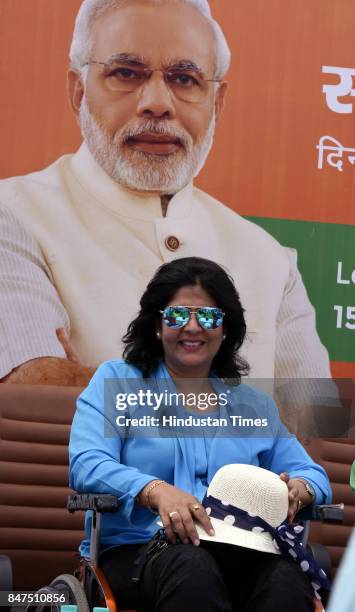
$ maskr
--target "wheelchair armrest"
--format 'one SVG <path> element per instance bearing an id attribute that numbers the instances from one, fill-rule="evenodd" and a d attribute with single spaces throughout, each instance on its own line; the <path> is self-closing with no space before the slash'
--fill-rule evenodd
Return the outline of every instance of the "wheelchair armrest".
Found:
<path id="1" fill-rule="evenodd" d="M 67 507 L 70 513 L 73 513 L 79 511 L 93 510 L 101 514 L 106 513 L 114 513 L 118 511 L 119 507 L 119 502 L 116 496 L 108 494 L 76 494 L 68 496 Z"/>
<path id="2" fill-rule="evenodd" d="M 344 518 L 344 503 L 334 504 L 314 505 L 308 506 L 302 509 L 297 515 L 296 520 L 299 521 L 316 521 L 329 522 L 342 523 Z"/>

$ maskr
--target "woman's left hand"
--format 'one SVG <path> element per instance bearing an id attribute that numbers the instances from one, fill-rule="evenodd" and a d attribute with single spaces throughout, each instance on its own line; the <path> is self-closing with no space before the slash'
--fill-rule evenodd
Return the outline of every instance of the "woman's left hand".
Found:
<path id="1" fill-rule="evenodd" d="M 280 479 L 284 481 L 287 485 L 288 489 L 288 497 L 289 505 L 287 518 L 289 522 L 293 521 L 296 514 L 299 509 L 299 502 L 303 502 L 302 497 L 301 499 L 302 493 L 300 483 L 297 479 L 290 479 L 289 475 L 285 472 L 280 474 Z"/>

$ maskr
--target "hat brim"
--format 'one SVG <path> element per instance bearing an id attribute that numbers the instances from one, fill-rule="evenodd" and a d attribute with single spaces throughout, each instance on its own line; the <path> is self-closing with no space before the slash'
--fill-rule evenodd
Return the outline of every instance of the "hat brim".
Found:
<path id="1" fill-rule="evenodd" d="M 264 552 L 281 555 L 281 553 L 274 545 L 272 541 L 272 536 L 267 532 L 256 532 L 248 531 L 226 523 L 226 522 L 216 518 L 210 517 L 211 522 L 215 531 L 215 536 L 209 536 L 201 525 L 195 522 L 195 525 L 200 538 L 201 539 L 212 542 L 219 542 L 248 548 L 262 552 Z"/>

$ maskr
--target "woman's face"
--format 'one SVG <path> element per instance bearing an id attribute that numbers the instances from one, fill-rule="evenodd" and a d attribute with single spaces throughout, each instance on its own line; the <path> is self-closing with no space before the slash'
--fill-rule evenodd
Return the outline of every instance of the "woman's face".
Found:
<path id="1" fill-rule="evenodd" d="M 181 377 L 193 377 L 204 378 L 208 376 L 213 359 L 219 350 L 223 339 L 223 325 L 215 329 L 207 330 L 202 328 L 198 323 L 193 313 L 190 320 L 184 327 L 177 329 L 171 328 L 161 322 L 161 336 L 165 357 L 165 364 L 171 373 Z M 208 293 L 199 285 L 184 286 L 178 290 L 166 306 L 178 305 L 183 306 L 192 306 L 198 308 L 205 306 L 218 306 Z"/>

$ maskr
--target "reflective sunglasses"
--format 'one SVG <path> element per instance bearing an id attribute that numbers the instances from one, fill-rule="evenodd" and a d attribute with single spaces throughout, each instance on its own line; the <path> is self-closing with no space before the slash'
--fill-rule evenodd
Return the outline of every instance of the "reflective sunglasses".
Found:
<path id="1" fill-rule="evenodd" d="M 222 325 L 225 313 L 220 308 L 207 306 L 198 308 L 191 306 L 183 306 L 175 305 L 165 307 L 164 310 L 160 310 L 164 324 L 171 328 L 176 329 L 184 327 L 191 320 L 191 314 L 194 314 L 199 325 L 204 329 L 209 330 L 216 329 Z"/>

